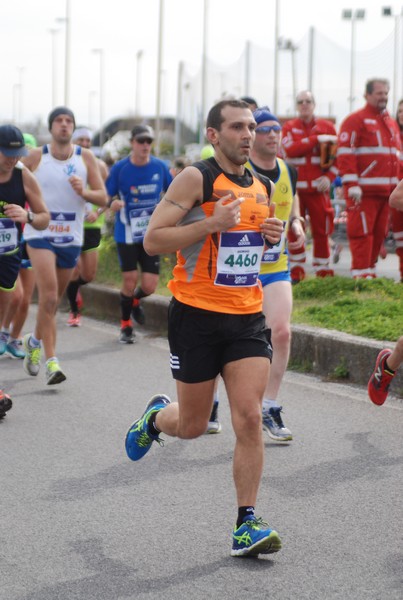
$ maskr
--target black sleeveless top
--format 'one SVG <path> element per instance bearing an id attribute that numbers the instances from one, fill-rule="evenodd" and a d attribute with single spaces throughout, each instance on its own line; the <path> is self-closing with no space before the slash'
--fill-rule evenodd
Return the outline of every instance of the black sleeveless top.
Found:
<path id="1" fill-rule="evenodd" d="M 4 212 L 3 207 L 8 204 L 15 204 L 25 208 L 27 200 L 23 183 L 22 173 L 22 169 L 16 166 L 13 170 L 12 175 L 9 181 L 2 183 L 0 181 L 0 218 L 7 218 Z M 22 232 L 22 223 L 16 223 L 20 239 Z"/>

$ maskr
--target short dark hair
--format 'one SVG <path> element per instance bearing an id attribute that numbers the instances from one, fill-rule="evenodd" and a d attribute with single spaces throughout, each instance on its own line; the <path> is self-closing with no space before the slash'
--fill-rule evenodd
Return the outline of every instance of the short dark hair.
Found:
<path id="1" fill-rule="evenodd" d="M 249 96 L 242 96 L 240 99 L 246 102 L 247 104 L 256 106 L 257 107 L 259 106 L 257 102 L 253 97 Z"/>
<path id="2" fill-rule="evenodd" d="M 388 79 L 382 78 L 373 78 L 375 79 L 371 79 L 366 82 L 365 93 L 367 94 L 371 94 L 374 90 L 375 84 L 378 83 L 385 85 L 387 85 L 389 89 L 390 88 L 390 84 Z"/>
<path id="3" fill-rule="evenodd" d="M 190 160 L 185 156 L 179 156 L 175 158 L 174 158 L 172 167 L 178 170 L 183 170 L 185 167 L 190 165 Z"/>
<path id="4" fill-rule="evenodd" d="M 215 104 L 210 110 L 207 117 L 206 124 L 206 128 L 215 128 L 218 132 L 221 128 L 221 126 L 225 119 L 223 118 L 222 113 L 223 109 L 229 106 L 235 108 L 250 109 L 248 103 L 242 100 L 238 99 L 224 99 Z"/>

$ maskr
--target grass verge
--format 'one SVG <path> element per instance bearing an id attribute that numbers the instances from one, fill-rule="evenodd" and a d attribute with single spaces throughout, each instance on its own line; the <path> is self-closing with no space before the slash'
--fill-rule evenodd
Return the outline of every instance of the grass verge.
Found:
<path id="1" fill-rule="evenodd" d="M 358 280 L 337 276 L 333 278 L 308 278 L 297 285 L 293 287 L 294 307 L 292 318 L 293 323 L 338 330 L 347 333 L 377 340 L 396 341 L 403 331 L 403 285 L 385 278 L 370 280 Z M 96 282 L 118 288 L 122 284 L 115 242 L 111 236 L 104 236 L 101 248 Z M 157 293 L 166 296 L 170 296 L 170 292 L 166 286 L 170 278 L 175 261 L 174 255 L 162 255 L 160 280 Z"/>

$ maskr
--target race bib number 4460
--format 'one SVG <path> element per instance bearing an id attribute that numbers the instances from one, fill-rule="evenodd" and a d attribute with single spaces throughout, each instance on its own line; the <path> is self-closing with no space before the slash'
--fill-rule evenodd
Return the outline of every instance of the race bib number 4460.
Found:
<path id="1" fill-rule="evenodd" d="M 215 285 L 243 287 L 250 287 L 256 285 L 260 268 L 263 246 L 263 240 L 262 236 L 259 232 L 241 231 L 234 232 L 222 232 L 221 237 L 217 260 L 217 272 L 215 281 Z"/>

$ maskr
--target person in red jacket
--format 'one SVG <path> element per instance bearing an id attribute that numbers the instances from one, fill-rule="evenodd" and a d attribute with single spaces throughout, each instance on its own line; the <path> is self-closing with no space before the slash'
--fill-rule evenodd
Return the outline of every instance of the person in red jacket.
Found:
<path id="1" fill-rule="evenodd" d="M 343 185 L 347 211 L 347 232 L 351 255 L 351 273 L 354 278 L 369 278 L 376 277 L 376 264 L 386 230 L 388 219 L 388 198 L 398 182 L 399 173 L 400 133 L 396 123 L 386 110 L 390 83 L 384 79 L 370 79 L 366 85 L 365 96 L 366 102 L 365 107 L 351 114 L 342 122 L 338 137 L 337 162 Z"/>
<path id="2" fill-rule="evenodd" d="M 301 216 L 309 215 L 310 224 L 313 241 L 313 267 L 317 277 L 334 276 L 334 271 L 330 267 L 330 251 L 329 238 L 333 230 L 334 211 L 331 204 L 330 195 L 330 185 L 337 175 L 337 170 L 333 162 L 337 137 L 335 128 L 332 122 L 324 119 L 316 118 L 314 114 L 315 102 L 313 95 L 310 91 L 302 91 L 297 94 L 296 102 L 298 118 L 287 121 L 283 127 L 282 149 L 287 162 L 296 166 L 298 173 L 297 190 L 300 201 Z M 296 249 L 289 250 L 289 257 L 292 282 L 296 283 L 305 278 L 305 265 L 306 259 L 305 244 Z"/>
<path id="3" fill-rule="evenodd" d="M 390 220 L 393 236 L 395 243 L 396 253 L 399 258 L 399 266 L 401 282 L 403 283 L 403 207 L 399 209 L 395 207 L 390 203 Z M 403 99 L 401 99 L 398 104 L 396 119 L 400 132 L 401 147 L 403 148 Z M 400 170 L 400 174 L 399 178 L 402 179 L 403 175 L 403 157 L 401 154 Z"/>

